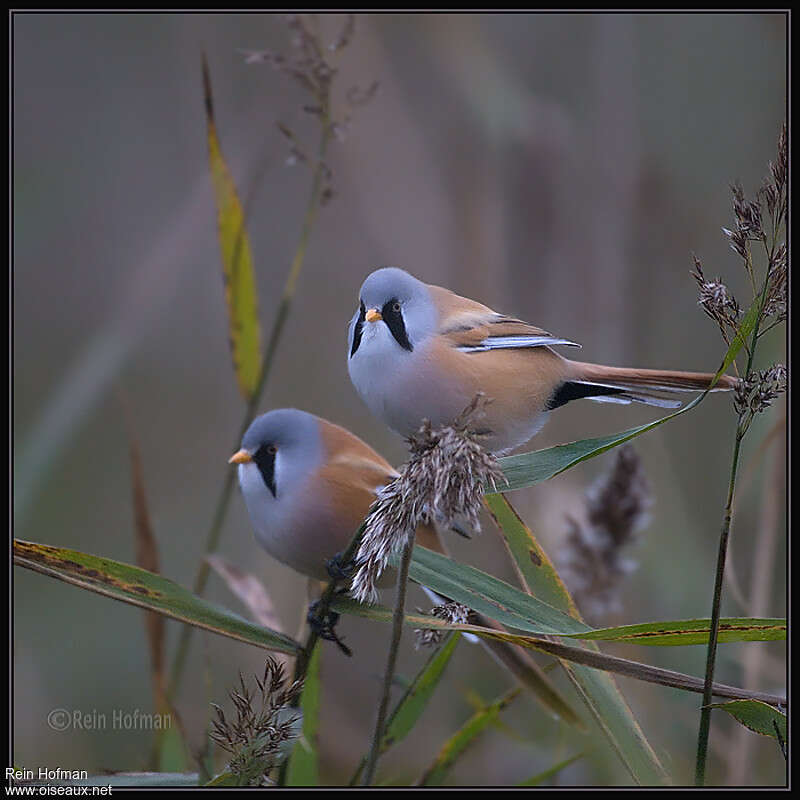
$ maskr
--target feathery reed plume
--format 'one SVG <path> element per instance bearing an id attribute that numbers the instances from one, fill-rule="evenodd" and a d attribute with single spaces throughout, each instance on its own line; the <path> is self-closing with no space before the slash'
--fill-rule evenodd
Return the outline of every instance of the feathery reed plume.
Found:
<path id="1" fill-rule="evenodd" d="M 228 768 L 240 781 L 240 785 L 261 786 L 274 785 L 270 775 L 288 753 L 284 744 L 298 735 L 299 715 L 295 713 L 291 706 L 292 701 L 298 696 L 302 688 L 302 682 L 288 683 L 284 675 L 283 666 L 272 658 L 267 658 L 263 678 L 256 677 L 257 692 L 250 689 L 241 674 L 239 688 L 230 690 L 229 695 L 233 703 L 236 714 L 235 720 L 229 721 L 220 707 L 212 702 L 217 718 L 212 720 L 210 737 L 215 743 L 232 756 Z"/>
<path id="2" fill-rule="evenodd" d="M 569 531 L 560 555 L 563 577 L 582 612 L 589 618 L 600 619 L 622 608 L 619 595 L 621 579 L 636 568 L 636 563 L 623 555 L 624 549 L 635 541 L 648 520 L 648 510 L 652 503 L 650 488 L 639 457 L 632 445 L 624 445 L 616 450 L 615 460 L 609 471 L 600 477 L 587 492 L 585 524 L 568 515 Z"/>
<path id="3" fill-rule="evenodd" d="M 400 552 L 419 526 L 434 521 L 444 527 L 452 527 L 458 519 L 465 519 L 477 529 L 485 485 L 495 486 L 504 477 L 496 459 L 482 448 L 470 423 L 482 413 L 487 400 L 479 393 L 464 411 L 449 425 L 436 429 L 426 420 L 417 433 L 408 439 L 411 457 L 398 476 L 380 490 L 370 509 L 360 547 L 356 557 L 356 571 L 350 593 L 361 602 L 374 602 L 377 598 L 376 583 L 392 557 Z"/>

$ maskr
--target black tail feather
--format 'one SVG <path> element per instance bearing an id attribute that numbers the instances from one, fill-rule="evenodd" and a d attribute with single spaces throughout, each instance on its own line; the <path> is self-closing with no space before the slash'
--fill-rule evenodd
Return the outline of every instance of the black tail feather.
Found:
<path id="1" fill-rule="evenodd" d="M 560 386 L 549 400 L 547 410 L 552 410 L 564 405 L 573 400 L 603 396 L 623 395 L 626 391 L 620 388 L 573 381 L 567 381 Z"/>

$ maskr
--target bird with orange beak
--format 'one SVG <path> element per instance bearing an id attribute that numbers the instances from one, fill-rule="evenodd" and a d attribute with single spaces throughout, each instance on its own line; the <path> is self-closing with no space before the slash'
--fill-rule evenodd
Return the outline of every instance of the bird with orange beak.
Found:
<path id="1" fill-rule="evenodd" d="M 237 469 L 240 486 L 258 542 L 270 555 L 299 573 L 323 581 L 330 580 L 327 564 L 345 549 L 367 514 L 379 490 L 399 474 L 391 465 L 363 441 L 347 430 L 324 419 L 296 409 L 275 409 L 255 419 L 243 436 L 241 447 L 229 460 Z M 577 722 L 577 715 L 562 699 L 538 666 L 525 651 L 501 641 L 481 640 L 491 655 L 508 669 L 521 684 L 532 690 L 550 711 L 571 722 Z M 421 525 L 416 533 L 416 543 L 441 553 L 443 549 L 434 525 Z M 392 577 L 384 572 L 382 586 L 392 582 Z M 479 624 L 497 627 L 492 621 L 481 618 Z M 333 633 L 327 637 L 339 641 Z"/>
<path id="2" fill-rule="evenodd" d="M 479 392 L 491 400 L 480 421 L 486 449 L 501 455 L 527 442 L 544 424 L 550 412 L 577 399 L 627 404 L 637 403 L 672 409 L 681 405 L 674 393 L 705 391 L 714 377 L 711 373 L 614 367 L 569 360 L 553 348 L 581 346 L 444 288 L 424 283 L 401 269 L 389 267 L 370 273 L 360 289 L 359 306 L 350 323 L 348 337 L 348 371 L 354 387 L 372 413 L 400 435 L 410 436 L 426 418 L 436 427 L 451 422 Z M 714 391 L 734 389 L 737 379 L 723 375 L 714 387 Z"/>

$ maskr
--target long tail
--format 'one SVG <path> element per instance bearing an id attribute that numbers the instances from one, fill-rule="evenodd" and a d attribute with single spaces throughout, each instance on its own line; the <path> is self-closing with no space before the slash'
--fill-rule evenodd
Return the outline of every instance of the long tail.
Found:
<path id="1" fill-rule="evenodd" d="M 569 361 L 568 378 L 557 390 L 550 403 L 551 410 L 574 399 L 586 398 L 601 402 L 631 403 L 636 402 L 667 408 L 675 408 L 681 405 L 680 401 L 662 397 L 660 393 L 672 393 L 688 391 L 698 392 L 707 389 L 714 377 L 712 373 L 625 368 L 621 368 L 575 361 Z M 739 380 L 732 376 L 722 375 L 711 391 L 727 391 L 735 388 Z"/>

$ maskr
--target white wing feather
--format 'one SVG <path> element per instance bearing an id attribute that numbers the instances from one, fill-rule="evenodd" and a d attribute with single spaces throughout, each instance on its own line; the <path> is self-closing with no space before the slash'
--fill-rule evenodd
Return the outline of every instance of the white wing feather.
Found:
<path id="1" fill-rule="evenodd" d="M 548 346 L 563 345 L 581 348 L 580 344 L 561 338 L 549 336 L 522 335 L 518 336 L 505 336 L 489 337 L 481 341 L 479 345 L 463 346 L 456 348 L 462 352 L 478 352 L 499 349 L 509 349 L 530 348 Z"/>

